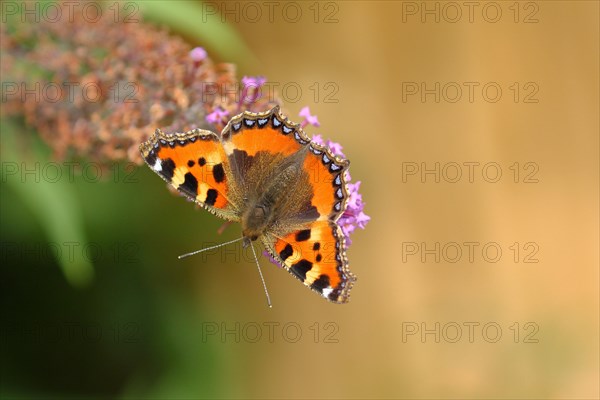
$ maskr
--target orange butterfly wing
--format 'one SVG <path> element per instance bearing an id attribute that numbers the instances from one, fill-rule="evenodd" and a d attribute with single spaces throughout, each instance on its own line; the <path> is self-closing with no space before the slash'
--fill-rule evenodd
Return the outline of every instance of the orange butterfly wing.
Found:
<path id="1" fill-rule="evenodd" d="M 315 221 L 305 229 L 297 231 L 276 240 L 274 246 L 275 252 L 273 256 L 277 259 L 296 277 L 313 290 L 317 292 L 330 301 L 343 304 L 349 300 L 349 293 L 356 278 L 349 270 L 345 250 L 343 234 L 337 224 L 331 221 Z"/>
<path id="2" fill-rule="evenodd" d="M 238 220 L 236 207 L 229 198 L 229 188 L 228 181 L 230 177 L 229 162 L 218 136 L 210 131 L 196 129 L 186 133 L 166 134 L 157 129 L 154 136 L 140 146 L 141 153 L 147 165 L 167 182 L 184 195 L 218 216 L 234 221 Z"/>

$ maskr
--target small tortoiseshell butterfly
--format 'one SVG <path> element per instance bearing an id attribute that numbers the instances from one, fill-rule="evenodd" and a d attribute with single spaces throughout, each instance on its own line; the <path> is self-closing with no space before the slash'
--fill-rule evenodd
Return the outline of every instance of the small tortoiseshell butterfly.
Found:
<path id="1" fill-rule="evenodd" d="M 345 175 L 349 162 L 334 155 L 328 147 L 311 142 L 299 125 L 291 122 L 276 107 L 264 113 L 244 112 L 232 118 L 219 135 L 207 130 L 196 129 L 185 133 L 166 134 L 157 129 L 154 136 L 139 146 L 143 157 L 150 168 L 180 192 L 212 213 L 229 221 L 240 222 L 245 246 L 259 238 L 273 258 L 307 286 L 332 302 L 345 304 L 349 299 L 349 293 L 356 278 L 349 270 L 345 250 L 344 236 L 337 222 L 345 210 L 348 197 Z"/>

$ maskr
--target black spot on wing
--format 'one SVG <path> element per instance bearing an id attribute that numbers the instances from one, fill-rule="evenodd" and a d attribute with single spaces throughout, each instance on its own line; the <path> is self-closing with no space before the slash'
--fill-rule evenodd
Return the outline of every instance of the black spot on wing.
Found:
<path id="1" fill-rule="evenodd" d="M 313 246 L 313 250 L 316 251 L 318 251 L 320 248 L 320 242 L 315 242 Z"/>
<path id="2" fill-rule="evenodd" d="M 189 168 L 193 167 L 195 164 L 194 160 L 188 160 L 187 164 Z"/>
<path id="3" fill-rule="evenodd" d="M 297 276 L 303 280 L 307 279 L 306 278 L 306 273 L 312 269 L 312 263 L 305 259 L 303 259 L 292 265 L 290 270 Z"/>
<path id="4" fill-rule="evenodd" d="M 297 232 L 295 236 L 296 240 L 296 241 L 301 242 L 310 239 L 311 234 L 311 230 L 309 229 L 305 229 L 307 230 L 302 230 Z"/>
<path id="5" fill-rule="evenodd" d="M 184 181 L 183 183 L 179 185 L 178 189 L 193 196 L 194 197 L 197 195 L 198 183 L 197 179 L 189 172 L 187 172 L 184 176 Z"/>
<path id="6" fill-rule="evenodd" d="M 209 189 L 207 192 L 206 199 L 204 203 L 208 205 L 213 206 L 215 203 L 218 196 L 218 192 L 214 189 Z"/>
<path id="7" fill-rule="evenodd" d="M 323 289 L 328 288 L 330 285 L 330 280 L 328 276 L 323 274 L 322 273 L 317 280 L 315 280 L 311 286 L 314 289 L 322 293 Z"/>
<path id="8" fill-rule="evenodd" d="M 293 249 L 291 245 L 289 244 L 287 244 L 283 250 L 279 253 L 280 258 L 284 261 L 293 254 Z"/>
<path id="9" fill-rule="evenodd" d="M 201 167 L 205 165 L 206 163 L 206 159 L 204 157 L 200 157 L 198 160 L 199 167 L 200 165 Z"/>
<path id="10" fill-rule="evenodd" d="M 170 158 L 166 158 L 168 159 L 162 160 L 161 165 L 162 168 L 160 172 L 163 176 L 166 179 L 170 182 L 172 180 L 175 168 L 175 164 L 173 160 Z"/>
<path id="11" fill-rule="evenodd" d="M 214 178 L 217 183 L 219 183 L 223 182 L 225 178 L 225 174 L 222 163 L 219 163 L 214 166 L 212 171 L 213 175 Z"/>
<path id="12" fill-rule="evenodd" d="M 322 256 L 321 254 L 317 254 L 316 259 L 317 262 L 320 262 L 322 260 Z"/>
<path id="13" fill-rule="evenodd" d="M 306 205 L 300 209 L 302 210 L 298 213 L 297 217 L 300 219 L 307 221 L 312 221 L 317 220 L 320 216 L 320 215 L 316 207 L 314 207 L 309 201 Z"/>
<path id="14" fill-rule="evenodd" d="M 145 156 L 145 161 L 147 162 L 149 166 L 153 167 L 155 165 L 157 157 L 156 156 L 156 152 L 155 154 L 154 150 L 150 152 L 146 158 Z"/>
<path id="15" fill-rule="evenodd" d="M 340 286 L 333 288 L 333 290 L 327 297 L 327 298 L 332 299 L 338 299 L 341 294 L 343 287 L 344 286 Z"/>

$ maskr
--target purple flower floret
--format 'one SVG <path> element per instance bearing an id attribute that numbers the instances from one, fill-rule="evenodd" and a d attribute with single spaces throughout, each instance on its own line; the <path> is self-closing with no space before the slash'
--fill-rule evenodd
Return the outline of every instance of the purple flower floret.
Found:
<path id="1" fill-rule="evenodd" d="M 253 103 L 260 98 L 261 94 L 261 88 L 266 82 L 266 78 L 262 76 L 253 77 L 245 76 L 241 79 L 243 87 L 242 92 L 238 104 L 239 108 L 244 103 L 248 104 Z"/>
<path id="2" fill-rule="evenodd" d="M 272 263 L 276 265 L 281 268 L 282 267 L 280 263 L 272 257 L 272 256 L 268 251 L 264 250 L 263 250 L 262 254 Z"/>
<path id="3" fill-rule="evenodd" d="M 316 134 L 312 136 L 312 142 L 322 146 L 326 146 L 331 150 L 333 154 L 340 157 L 345 158 L 345 156 L 343 152 L 342 151 L 342 146 L 338 143 L 329 140 L 325 141 L 323 139 L 321 135 L 317 134 Z M 349 175 L 347 175 L 347 179 L 349 182 Z"/>
<path id="4" fill-rule="evenodd" d="M 308 106 L 305 107 L 300 110 L 299 115 L 305 119 L 301 122 L 301 127 L 303 128 L 308 125 L 312 125 L 319 128 L 320 124 L 316 115 L 312 115 L 311 116 L 310 111 Z"/>
<path id="5" fill-rule="evenodd" d="M 244 76 L 241 81 L 244 87 L 245 88 L 260 88 L 266 82 L 266 78 L 262 76 L 253 77 L 249 76 Z"/>
<path id="6" fill-rule="evenodd" d="M 362 200 L 362 196 L 359 192 L 361 182 L 357 181 L 356 183 L 347 183 L 347 188 L 349 193 L 349 197 L 346 209 L 338 221 L 339 224 L 345 236 L 347 247 L 351 244 L 350 234 L 357 228 L 365 229 L 366 225 L 371 218 L 363 212 L 364 208 L 364 203 Z"/>
<path id="7" fill-rule="evenodd" d="M 218 124 L 222 122 L 223 122 L 224 118 L 230 114 L 227 110 L 224 110 L 219 107 L 217 107 L 214 111 L 207 115 L 206 116 L 205 118 L 208 123 L 214 124 Z"/>
<path id="8" fill-rule="evenodd" d="M 317 144 L 321 146 L 325 145 L 321 135 L 317 134 L 316 134 L 312 136 L 312 142 Z"/>
<path id="9" fill-rule="evenodd" d="M 207 53 L 205 49 L 201 47 L 196 47 L 190 51 L 190 56 L 194 61 L 199 62 L 205 60 L 207 57 Z"/>
<path id="10" fill-rule="evenodd" d="M 342 151 L 342 146 L 338 143 L 327 140 L 326 143 L 327 147 L 329 147 L 334 155 L 336 155 L 345 158 L 345 156 L 343 152 Z"/>

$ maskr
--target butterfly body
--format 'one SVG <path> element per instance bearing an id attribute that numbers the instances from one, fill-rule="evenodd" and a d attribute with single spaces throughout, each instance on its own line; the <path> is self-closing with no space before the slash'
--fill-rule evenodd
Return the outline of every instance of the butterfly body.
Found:
<path id="1" fill-rule="evenodd" d="M 309 176 L 300 168 L 303 158 L 295 155 L 279 159 L 269 154 L 263 154 L 255 169 L 249 173 L 255 178 L 245 180 L 246 184 L 241 188 L 243 204 L 241 218 L 242 233 L 244 237 L 254 240 L 270 233 L 281 234 L 290 229 L 293 222 L 293 216 L 300 214 L 302 206 L 310 203 L 310 193 L 304 189 L 308 183 Z"/>
<path id="2" fill-rule="evenodd" d="M 259 239 L 276 261 L 306 285 L 330 301 L 340 303 L 347 302 L 354 278 L 348 268 L 343 237 L 337 221 L 345 209 L 348 196 L 344 173 L 350 163 L 333 155 L 329 149 L 311 142 L 299 126 L 288 121 L 277 107 L 264 113 L 245 112 L 233 118 L 219 136 L 212 132 L 198 129 L 187 133 L 167 134 L 157 131 L 155 135 L 139 147 L 145 160 L 154 171 L 184 195 L 218 216 L 241 224 L 244 245 Z"/>

